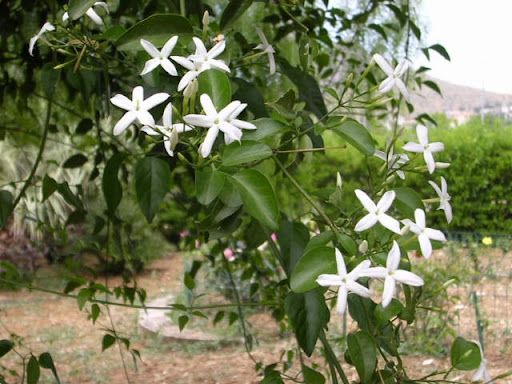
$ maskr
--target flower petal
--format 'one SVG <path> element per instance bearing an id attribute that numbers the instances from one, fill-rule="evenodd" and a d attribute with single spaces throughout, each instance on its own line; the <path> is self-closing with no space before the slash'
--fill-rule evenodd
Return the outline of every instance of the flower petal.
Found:
<path id="1" fill-rule="evenodd" d="M 333 274 L 320 274 L 316 280 L 316 281 L 318 285 L 327 287 L 332 286 L 338 286 L 342 284 L 341 278 L 337 275 Z"/>
<path id="2" fill-rule="evenodd" d="M 442 231 L 430 228 L 425 228 L 424 232 L 427 237 L 433 240 L 444 242 L 446 241 L 446 238 Z"/>
<path id="3" fill-rule="evenodd" d="M 133 109 L 133 105 L 132 101 L 125 96 L 120 94 L 116 94 L 110 99 L 111 103 L 120 108 L 121 108 L 125 110 L 131 110 Z"/>
<path id="4" fill-rule="evenodd" d="M 180 92 L 188 86 L 199 74 L 199 72 L 195 71 L 190 71 L 186 73 L 185 74 L 180 81 L 177 88 L 178 92 Z"/>
<path id="5" fill-rule="evenodd" d="M 411 272 L 404 270 L 396 270 L 393 275 L 393 278 L 397 281 L 404 284 L 411 286 L 415 286 L 415 287 L 424 285 L 424 282 L 422 278 Z"/>
<path id="6" fill-rule="evenodd" d="M 375 54 L 373 57 L 373 61 L 375 61 L 375 62 L 387 76 L 392 76 L 393 74 L 393 70 L 389 63 L 380 55 L 379 54 Z"/>
<path id="7" fill-rule="evenodd" d="M 407 102 L 411 103 L 409 102 L 411 101 L 410 94 L 404 82 L 400 79 L 395 79 L 395 83 L 394 84 L 395 86 L 403 96 Z"/>
<path id="8" fill-rule="evenodd" d="M 219 55 L 225 50 L 225 46 L 226 44 L 224 40 L 222 40 L 212 47 L 208 53 L 207 54 L 207 55 L 209 59 L 213 59 Z"/>
<path id="9" fill-rule="evenodd" d="M 173 157 L 174 155 L 173 146 L 170 139 L 166 138 L 164 138 L 164 148 L 169 155 L 169 156 Z"/>
<path id="10" fill-rule="evenodd" d="M 234 119 L 229 122 L 232 124 L 236 127 L 240 129 L 247 129 L 252 130 L 257 128 L 255 125 L 249 122 L 244 121 L 236 119 Z"/>
<path id="11" fill-rule="evenodd" d="M 342 254 L 338 248 L 336 248 L 335 251 L 335 255 L 337 268 L 337 272 L 339 276 L 343 276 L 347 275 L 347 271 L 346 268 L 344 261 L 343 255 Z"/>
<path id="12" fill-rule="evenodd" d="M 389 77 L 387 78 L 381 82 L 378 89 L 379 93 L 386 93 L 390 91 L 393 87 L 395 84 L 395 79 L 391 78 L 393 77 Z"/>
<path id="13" fill-rule="evenodd" d="M 145 125 L 149 125 L 151 126 L 155 124 L 154 118 L 153 117 L 148 111 L 144 110 L 140 110 L 138 111 L 134 111 L 136 112 L 136 116 L 139 123 Z"/>
<path id="14" fill-rule="evenodd" d="M 434 153 L 436 152 L 440 152 L 444 150 L 444 144 L 441 142 L 434 142 L 429 144 L 429 150 Z"/>
<path id="15" fill-rule="evenodd" d="M 178 36 L 172 36 L 164 45 L 162 48 L 161 53 L 162 56 L 166 58 L 168 58 L 172 52 L 178 40 Z"/>
<path id="16" fill-rule="evenodd" d="M 224 121 L 219 122 L 219 129 L 223 132 L 227 134 L 233 139 L 236 141 L 240 141 L 242 136 L 242 131 L 231 124 Z"/>
<path id="17" fill-rule="evenodd" d="M 391 231 L 395 233 L 400 234 L 400 226 L 399 221 L 384 213 L 382 213 L 378 215 L 378 220 L 381 224 L 383 226 Z"/>
<path id="18" fill-rule="evenodd" d="M 275 73 L 276 71 L 276 66 L 274 54 L 273 52 L 268 52 L 267 54 L 268 56 L 270 73 L 271 75 Z"/>
<path id="19" fill-rule="evenodd" d="M 157 93 L 151 96 L 142 102 L 142 107 L 146 110 L 152 109 L 154 107 L 162 103 L 167 100 L 170 96 L 169 94 L 165 93 L 161 92 L 163 93 Z"/>
<path id="20" fill-rule="evenodd" d="M 207 55 L 207 51 L 203 43 L 199 38 L 195 37 L 193 37 L 193 41 L 196 47 L 195 55 L 205 56 Z"/>
<path id="21" fill-rule="evenodd" d="M 226 72 L 230 72 L 230 68 L 226 65 L 224 61 L 212 59 L 208 61 L 209 65 L 213 68 L 221 70 Z"/>
<path id="22" fill-rule="evenodd" d="M 425 148 L 421 144 L 412 142 L 409 142 L 402 147 L 402 148 L 407 151 L 411 152 L 418 153 L 424 152 Z"/>
<path id="23" fill-rule="evenodd" d="M 400 77 L 406 72 L 409 67 L 409 61 L 407 60 L 402 60 L 396 67 L 394 71 L 395 76 Z"/>
<path id="24" fill-rule="evenodd" d="M 179 133 L 187 132 L 192 130 L 193 128 L 189 126 L 182 123 L 177 123 L 179 124 L 173 124 L 172 127 L 174 129 Z"/>
<path id="25" fill-rule="evenodd" d="M 359 189 L 357 189 L 354 191 L 357 197 L 365 209 L 369 212 L 374 212 L 377 210 L 377 206 L 375 204 L 365 192 Z"/>
<path id="26" fill-rule="evenodd" d="M 178 73 L 175 66 L 174 65 L 169 59 L 165 59 L 160 62 L 162 67 L 169 75 L 174 76 L 178 76 Z"/>
<path id="27" fill-rule="evenodd" d="M 435 182 L 429 180 L 428 182 L 432 187 L 435 191 L 439 198 L 443 197 L 442 196 L 442 192 L 440 188 L 439 188 Z"/>
<path id="28" fill-rule="evenodd" d="M 357 233 L 358 232 L 364 231 L 374 226 L 377 222 L 377 216 L 373 213 L 369 213 L 358 221 L 354 229 Z"/>
<path id="29" fill-rule="evenodd" d="M 342 314 L 345 312 L 347 303 L 347 298 L 348 292 L 344 285 L 339 287 L 338 292 L 336 306 L 336 311 L 337 313 Z"/>
<path id="30" fill-rule="evenodd" d="M 184 57 L 178 56 L 171 56 L 171 59 L 190 71 L 194 71 L 195 70 L 195 66 L 193 62 Z"/>
<path id="31" fill-rule="evenodd" d="M 200 146 L 199 150 L 202 157 L 204 158 L 208 157 L 210 153 L 216 138 L 219 132 L 219 131 L 218 127 L 214 125 L 208 129 L 208 131 L 204 141 Z"/>
<path id="32" fill-rule="evenodd" d="M 214 121 L 214 118 L 205 115 L 195 114 L 191 114 L 184 116 L 183 119 L 186 123 L 193 126 L 202 127 L 208 128 L 212 126 Z"/>
<path id="33" fill-rule="evenodd" d="M 377 267 L 369 268 L 364 270 L 359 273 L 360 277 L 366 277 L 384 279 L 388 274 L 388 270 L 383 267 L 379 266 Z"/>
<path id="34" fill-rule="evenodd" d="M 381 198 L 377 204 L 377 209 L 381 212 L 385 212 L 389 209 L 393 202 L 396 196 L 395 192 L 393 191 L 387 191 Z"/>
<path id="35" fill-rule="evenodd" d="M 145 133 L 151 136 L 159 136 L 160 134 L 160 133 L 152 128 L 153 127 L 147 126 L 143 126 L 140 130 Z"/>
<path id="36" fill-rule="evenodd" d="M 435 161 L 433 156 L 430 150 L 425 150 L 423 154 L 424 159 L 427 166 L 427 168 L 430 174 L 432 174 L 435 170 Z"/>
<path id="37" fill-rule="evenodd" d="M 417 208 L 414 213 L 416 224 L 416 225 L 422 229 L 424 229 L 426 226 L 426 221 L 425 212 L 421 209 Z"/>
<path id="38" fill-rule="evenodd" d="M 100 26 L 104 25 L 103 24 L 103 22 L 101 18 L 96 12 L 93 8 L 89 8 L 85 13 L 94 23 Z"/>
<path id="39" fill-rule="evenodd" d="M 359 296 L 364 297 L 370 297 L 370 290 L 366 287 L 356 282 L 351 280 L 347 280 L 346 286 L 349 292 L 355 293 Z"/>
<path id="40" fill-rule="evenodd" d="M 385 279 L 384 286 L 382 302 L 382 305 L 384 308 L 388 306 L 391 301 L 393 297 L 395 292 L 396 284 L 395 280 L 390 276 L 387 276 Z"/>
<path id="41" fill-rule="evenodd" d="M 233 113 L 237 111 L 237 110 L 241 104 L 241 102 L 236 100 L 230 103 L 219 112 L 219 119 L 224 120 L 228 120 Z"/>
<path id="42" fill-rule="evenodd" d="M 365 260 L 360 263 L 353 269 L 350 272 L 347 276 L 354 280 L 357 280 L 361 275 L 361 273 L 369 268 L 371 264 L 370 260 Z"/>
<path id="43" fill-rule="evenodd" d="M 205 114 L 211 117 L 216 118 L 217 116 L 217 111 L 209 95 L 205 93 L 200 96 L 200 102 Z"/>
<path id="44" fill-rule="evenodd" d="M 162 122 L 164 127 L 172 127 L 172 116 L 173 108 L 172 103 L 168 103 L 165 108 L 163 114 L 162 118 Z"/>
<path id="45" fill-rule="evenodd" d="M 132 89 L 132 104 L 137 103 L 142 103 L 144 98 L 144 90 L 142 86 L 138 86 Z"/>
<path id="46" fill-rule="evenodd" d="M 389 272 L 397 270 L 400 262 L 400 259 L 401 255 L 399 246 L 397 242 L 393 240 L 393 244 L 391 249 L 388 254 L 386 263 L 386 267 Z"/>
<path id="47" fill-rule="evenodd" d="M 416 131 L 419 142 L 422 146 L 427 146 L 429 143 L 428 135 L 428 131 L 427 127 L 421 124 L 418 124 L 416 128 Z"/>
<path id="48" fill-rule="evenodd" d="M 448 223 L 451 223 L 452 219 L 453 219 L 452 208 L 450 203 L 446 202 L 442 207 L 443 211 L 444 210 L 446 218 Z"/>
<path id="49" fill-rule="evenodd" d="M 113 133 L 115 136 L 119 135 L 131 125 L 135 120 L 137 116 L 135 111 L 129 111 L 124 114 L 121 119 L 117 122 L 115 126 L 114 125 Z"/>
<path id="50" fill-rule="evenodd" d="M 142 71 L 140 74 L 142 76 L 152 71 L 160 65 L 160 61 L 158 58 L 154 58 L 147 61 L 146 62 Z"/>
<path id="51" fill-rule="evenodd" d="M 418 239 L 420 246 L 421 251 L 423 256 L 428 259 L 431 256 L 432 252 L 432 248 L 430 240 L 427 235 L 422 233 L 423 234 L 418 235 Z"/>

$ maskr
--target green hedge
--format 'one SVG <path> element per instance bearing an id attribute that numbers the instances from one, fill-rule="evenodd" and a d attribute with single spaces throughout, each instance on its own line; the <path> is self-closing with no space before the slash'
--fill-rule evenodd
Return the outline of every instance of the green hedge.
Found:
<path id="1" fill-rule="evenodd" d="M 432 205 L 428 221 L 430 226 L 449 231 L 463 231 L 478 232 L 483 234 L 512 233 L 512 212 L 510 200 L 512 196 L 512 125 L 501 120 L 488 118 L 482 121 L 478 118 L 452 129 L 448 120 L 441 116 L 439 126 L 430 129 L 430 141 L 441 141 L 445 143 L 445 151 L 435 156 L 439 161 L 450 162 L 451 166 L 446 169 L 436 170 L 431 179 L 439 185 L 441 176 L 446 177 L 454 213 L 454 218 L 451 224 L 447 224 L 442 211 L 436 211 L 437 204 Z M 325 200 L 334 189 L 337 171 L 341 173 L 343 180 L 343 209 L 349 209 L 358 203 L 352 193 L 354 188 L 365 184 L 369 190 L 368 169 L 378 169 L 383 163 L 377 158 L 365 158 L 348 145 L 346 149 L 328 150 L 325 154 L 315 154 L 308 169 L 304 169 L 298 176 L 302 184 L 310 191 L 317 189 L 321 191 L 319 197 Z M 423 178 L 409 172 L 405 184 L 418 192 L 423 199 L 434 198 L 436 194 L 430 185 L 424 182 Z M 325 132 L 324 139 L 327 147 L 343 145 L 343 140 L 329 132 Z M 382 149 L 388 133 L 384 132 L 372 132 Z M 412 128 L 399 146 L 408 140 L 417 141 Z"/>

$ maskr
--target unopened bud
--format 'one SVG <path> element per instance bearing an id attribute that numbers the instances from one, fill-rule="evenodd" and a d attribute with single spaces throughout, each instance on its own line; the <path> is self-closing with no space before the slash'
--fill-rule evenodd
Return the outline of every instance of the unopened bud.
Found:
<path id="1" fill-rule="evenodd" d="M 358 248 L 358 249 L 361 254 L 365 254 L 368 250 L 368 242 L 365 240 L 363 240 L 360 244 Z"/>
<path id="2" fill-rule="evenodd" d="M 450 165 L 450 163 L 442 162 L 435 162 L 435 164 L 436 168 L 440 169 L 444 169 L 449 167 Z"/>
<path id="3" fill-rule="evenodd" d="M 198 83 L 196 79 L 194 79 L 187 85 L 183 93 L 185 98 L 188 99 L 192 98 L 197 92 L 198 90 Z"/>
<path id="4" fill-rule="evenodd" d="M 209 24 L 209 12 L 206 10 L 203 15 L 202 20 L 203 28 L 207 28 Z"/>
<path id="5" fill-rule="evenodd" d="M 341 191 L 343 182 L 341 176 L 339 172 L 337 172 L 336 181 L 336 187 L 340 189 Z"/>

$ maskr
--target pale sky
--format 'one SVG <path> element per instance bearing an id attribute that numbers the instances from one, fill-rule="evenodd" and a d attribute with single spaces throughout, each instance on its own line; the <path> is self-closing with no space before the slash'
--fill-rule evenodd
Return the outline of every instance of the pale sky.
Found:
<path id="1" fill-rule="evenodd" d="M 512 0 L 423 0 L 422 15 L 427 24 L 429 31 L 426 41 L 430 44 L 440 43 L 446 47 L 453 61 L 448 62 L 434 52 L 431 56 L 432 60 L 428 66 L 432 68 L 430 75 L 440 79 L 489 91 L 512 94 Z"/>

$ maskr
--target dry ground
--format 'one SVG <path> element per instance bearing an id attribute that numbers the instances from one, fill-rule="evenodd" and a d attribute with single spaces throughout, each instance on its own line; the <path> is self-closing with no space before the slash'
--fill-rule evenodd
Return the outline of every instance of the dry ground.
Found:
<path id="1" fill-rule="evenodd" d="M 92 325 L 85 312 L 78 311 L 76 300 L 35 292 L 0 292 L 0 338 L 5 338 L 14 333 L 23 337 L 24 351 L 38 353 L 49 351 L 53 356 L 63 383 L 103 383 L 114 384 L 127 382 L 126 376 L 118 348 L 111 348 L 101 353 L 101 339 L 104 333 L 103 328 L 111 328 L 107 317 L 102 315 L 96 326 Z M 141 334 L 137 325 L 138 310 L 111 306 L 111 315 L 118 332 L 130 337 L 135 347 L 141 351 L 142 359 L 135 367 L 129 355 L 123 354 L 130 383 L 224 383 L 258 383 L 259 379 L 254 370 L 254 364 L 244 351 L 243 345 L 239 343 L 225 344 L 221 343 L 199 344 L 164 341 L 154 336 Z M 149 299 L 171 292 L 180 292 L 183 267 L 183 258 L 176 253 L 153 263 L 147 271 L 139 277 L 139 284 L 147 289 Z M 292 339 L 281 336 L 268 314 L 260 313 L 251 317 L 258 341 L 254 349 L 254 357 L 268 364 L 278 359 L 282 351 L 294 345 Z M 416 378 L 447 365 L 447 361 L 421 357 L 406 357 L 405 362 Z M 512 366 L 512 356 L 493 349 L 488 354 L 491 372 L 497 374 Z M 10 353 L 0 361 L 6 366 L 20 371 L 19 360 L 14 359 L 15 355 Z M 237 332 L 236 325 L 231 327 L 223 325 L 212 331 L 218 334 L 227 333 L 231 339 Z M 10 383 L 19 383 L 20 379 L 4 373 Z M 50 376 L 44 373 L 43 382 L 52 383 Z M 352 368 L 347 368 L 352 378 L 356 378 Z M 120 284 L 115 279 L 111 279 L 110 284 Z"/>

